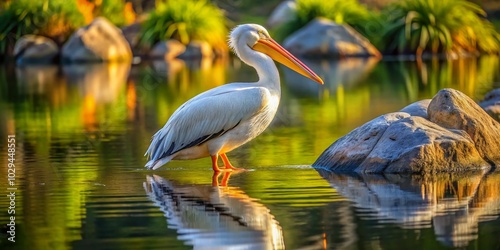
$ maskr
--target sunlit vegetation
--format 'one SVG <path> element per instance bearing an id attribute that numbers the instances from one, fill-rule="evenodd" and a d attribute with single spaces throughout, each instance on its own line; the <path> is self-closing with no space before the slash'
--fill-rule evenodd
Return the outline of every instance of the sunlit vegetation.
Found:
<path id="1" fill-rule="evenodd" d="M 118 26 L 123 26 L 132 23 L 135 19 L 135 13 L 130 2 L 126 4 L 124 0 L 103 0 L 99 1 L 95 1 L 95 7 L 93 13 L 94 17 L 102 16 L 107 18 L 110 22 Z"/>
<path id="2" fill-rule="evenodd" d="M 334 0 L 330 1 L 316 0 L 297 0 L 297 11 L 292 21 L 288 22 L 277 28 L 276 33 L 277 39 L 283 39 L 297 30 L 303 27 L 315 18 L 320 17 L 326 18 L 341 24 L 348 24 L 363 34 L 370 33 L 371 29 L 379 27 L 377 15 L 375 12 L 370 12 L 365 6 L 360 4 L 357 0 Z"/>
<path id="3" fill-rule="evenodd" d="M 28 34 L 34 34 L 48 37 L 60 44 L 64 43 L 71 34 L 77 29 L 84 25 L 90 23 L 96 16 L 103 16 L 110 20 L 114 24 L 119 26 L 131 23 L 135 20 L 135 14 L 130 3 L 126 4 L 124 0 L 103 0 L 99 1 L 79 0 L 16 0 L 0 3 L 0 54 L 5 54 L 12 49 L 16 41 L 22 36 Z"/>
<path id="4" fill-rule="evenodd" d="M 435 53 L 448 52 L 473 52 L 495 53 L 500 51 L 500 35 L 496 32 L 494 27 L 490 22 L 485 19 L 486 13 L 477 5 L 468 1 L 462 0 L 406 0 L 396 2 L 388 7 L 384 12 L 385 22 L 382 40 L 384 44 L 386 52 L 395 53 L 416 53 L 418 56 L 425 52 Z"/>
<path id="5" fill-rule="evenodd" d="M 13 46 L 15 42 L 23 35 L 28 34 L 36 34 L 46 36 L 54 39 L 59 42 L 63 41 L 77 28 L 84 24 L 84 18 L 82 14 L 79 10 L 76 1 L 56 0 L 15 0 L 7 3 L 0 7 L 0 54 L 4 54 L 9 46 Z"/>
<path id="6" fill-rule="evenodd" d="M 143 30 L 141 38 L 142 43 L 152 45 L 159 41 L 171 39 L 175 39 L 186 45 L 191 41 L 198 40 L 205 41 L 214 47 L 225 48 L 226 44 L 227 29 L 225 23 L 225 18 L 223 12 L 209 1 L 203 0 L 198 1 L 194 0 L 185 0 L 181 1 L 169 0 L 158 1 L 156 8 L 149 16 L 143 24 Z"/>

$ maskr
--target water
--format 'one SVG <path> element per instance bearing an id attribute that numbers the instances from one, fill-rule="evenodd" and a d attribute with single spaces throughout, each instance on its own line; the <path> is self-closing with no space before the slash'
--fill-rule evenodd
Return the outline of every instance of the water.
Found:
<path id="1" fill-rule="evenodd" d="M 7 64 L 0 67 L 0 190 L 7 195 L 8 135 L 15 135 L 16 243 L 7 242 L 8 197 L 0 198 L 1 249 L 222 249 L 231 247 L 245 249 L 399 249 L 403 246 L 418 249 L 500 249 L 500 175 L 477 173 L 460 176 L 437 176 L 433 179 L 393 176 L 349 176 L 318 172 L 309 166 L 330 144 L 356 127 L 382 114 L 398 110 L 415 101 L 433 96 L 440 88 L 453 87 L 479 101 L 490 89 L 500 87 L 499 57 L 482 57 L 449 61 L 431 60 L 422 63 L 357 59 L 338 61 L 306 61 L 325 81 L 325 86 L 321 87 L 282 68 L 282 101 L 276 119 L 266 132 L 248 144 L 228 154 L 233 164 L 250 171 L 213 176 L 209 158 L 190 161 L 175 161 L 156 171 L 144 170 L 145 152 L 152 134 L 160 128 L 179 105 L 200 92 L 228 82 L 257 79 L 252 69 L 233 59 L 223 62 L 146 62 L 139 65 L 105 64 L 15 67 Z"/>

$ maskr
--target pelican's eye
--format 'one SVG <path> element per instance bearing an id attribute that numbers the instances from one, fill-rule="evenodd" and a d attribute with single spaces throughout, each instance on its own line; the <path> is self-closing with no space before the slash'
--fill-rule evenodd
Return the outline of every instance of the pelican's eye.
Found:
<path id="1" fill-rule="evenodd" d="M 264 39 L 266 40 L 270 38 L 265 34 L 265 32 L 263 30 L 259 30 L 258 33 L 260 39 Z"/>

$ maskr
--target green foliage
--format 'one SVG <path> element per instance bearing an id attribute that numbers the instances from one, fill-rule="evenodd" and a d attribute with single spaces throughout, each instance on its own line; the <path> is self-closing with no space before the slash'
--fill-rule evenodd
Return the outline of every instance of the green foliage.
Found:
<path id="1" fill-rule="evenodd" d="M 278 40 L 282 40 L 292 33 L 301 28 L 317 17 L 323 17 L 334 21 L 340 24 L 348 24 L 350 25 L 361 33 L 365 35 L 374 27 L 379 27 L 378 23 L 376 13 L 370 13 L 364 5 L 359 4 L 357 0 L 333 0 L 329 1 L 319 0 L 297 0 L 297 10 L 296 15 L 293 20 L 277 28 L 275 36 L 276 36 Z"/>
<path id="2" fill-rule="evenodd" d="M 143 25 L 143 30 L 141 38 L 141 42 L 151 45 L 161 40 L 176 39 L 185 44 L 193 40 L 200 40 L 208 42 L 214 47 L 225 48 L 226 44 L 227 29 L 225 25 L 225 20 L 224 13 L 214 5 L 205 0 L 168 0 L 163 2 L 158 3 L 154 12 L 150 13 L 148 18 Z"/>
<path id="3" fill-rule="evenodd" d="M 433 53 L 456 51 L 481 52 L 491 53 L 500 51 L 500 36 L 495 30 L 493 25 L 483 17 L 487 15 L 478 5 L 464 0 L 407 0 L 394 3 L 384 10 L 384 15 L 386 18 L 386 23 L 382 38 L 386 45 L 385 51 L 392 53 L 402 53 L 415 52 L 420 55 L 425 51 L 429 51 Z"/>
<path id="4" fill-rule="evenodd" d="M 118 26 L 122 26 L 126 24 L 125 15 L 124 17 L 125 1 L 123 0 L 102 0 L 101 4 L 95 7 L 94 14 L 95 17 L 102 16 L 106 18 L 112 23 Z"/>
<path id="5" fill-rule="evenodd" d="M 8 46 L 13 46 L 14 42 L 23 35 L 28 34 L 36 34 L 50 37 L 61 43 L 64 40 L 77 28 L 84 23 L 84 19 L 77 6 L 76 1 L 56 0 L 15 0 L 3 5 L 0 14 L 0 54 L 4 54 Z"/>

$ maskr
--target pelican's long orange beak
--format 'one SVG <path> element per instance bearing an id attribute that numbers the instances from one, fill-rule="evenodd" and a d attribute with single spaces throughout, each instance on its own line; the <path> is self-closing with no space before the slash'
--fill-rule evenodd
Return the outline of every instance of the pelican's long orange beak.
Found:
<path id="1" fill-rule="evenodd" d="M 303 75 L 323 85 L 323 80 L 303 63 L 295 57 L 289 52 L 276 42 L 270 38 L 268 39 L 259 39 L 253 47 L 254 50 L 261 52 L 269 56 L 274 60 Z"/>

